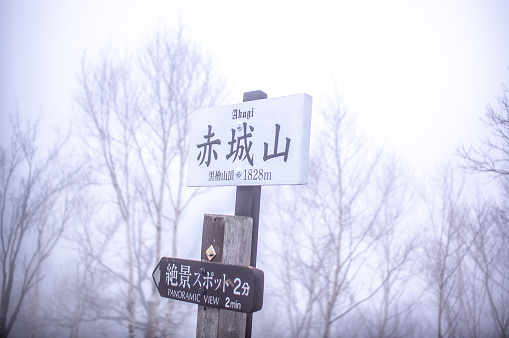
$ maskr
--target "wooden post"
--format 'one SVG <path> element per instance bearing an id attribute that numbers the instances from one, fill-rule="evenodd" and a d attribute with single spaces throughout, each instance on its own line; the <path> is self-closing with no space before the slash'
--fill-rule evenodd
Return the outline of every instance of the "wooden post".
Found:
<path id="1" fill-rule="evenodd" d="M 237 186 L 235 209 L 235 216 L 205 215 L 203 229 L 201 254 L 203 260 L 207 260 L 206 251 L 212 244 L 217 254 L 212 261 L 231 264 L 256 266 L 261 189 L 261 186 Z M 198 305 L 197 337 L 251 337 L 252 325 L 252 313 L 247 314 Z M 267 94 L 261 91 L 244 92 L 243 102 L 268 98 Z"/>
<path id="2" fill-rule="evenodd" d="M 252 217 L 216 215 L 204 215 L 201 261 L 208 261 L 206 253 L 207 249 L 212 245 L 216 253 L 211 262 L 248 266 L 250 261 L 252 234 Z M 198 309 L 196 337 L 200 337 L 207 338 L 212 337 L 216 338 L 225 337 L 244 337 L 246 330 L 246 320 L 247 314 L 223 309 L 199 305 Z"/>
<path id="3" fill-rule="evenodd" d="M 253 230 L 251 250 L 250 266 L 256 267 L 259 220 L 261 193 L 261 186 L 237 186 L 236 194 L 235 215 L 242 216 L 248 216 L 253 218 Z M 262 91 L 258 90 L 257 91 L 245 92 L 243 96 L 243 102 L 258 100 L 267 98 L 267 94 Z"/>
<path id="4" fill-rule="evenodd" d="M 261 193 L 261 186 L 237 186 L 236 194 L 235 215 L 252 217 L 253 221 L 253 227 L 251 251 L 250 265 L 256 268 L 258 238 L 259 220 Z M 257 91 L 245 92 L 243 96 L 243 102 L 265 99 L 269 96 L 262 91 L 258 90 Z M 252 331 L 252 313 L 247 314 L 246 332 L 245 337 L 250 338 Z"/>

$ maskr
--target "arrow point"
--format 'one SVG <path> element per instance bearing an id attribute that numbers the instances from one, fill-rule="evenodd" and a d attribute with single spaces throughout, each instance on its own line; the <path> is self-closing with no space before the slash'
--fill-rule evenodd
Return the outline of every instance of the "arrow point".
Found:
<path id="1" fill-rule="evenodd" d="M 160 274 L 161 276 L 160 268 L 160 264 L 159 262 L 155 269 L 152 276 L 153 276 L 154 282 L 155 282 L 156 288 L 159 288 L 160 280 Z"/>

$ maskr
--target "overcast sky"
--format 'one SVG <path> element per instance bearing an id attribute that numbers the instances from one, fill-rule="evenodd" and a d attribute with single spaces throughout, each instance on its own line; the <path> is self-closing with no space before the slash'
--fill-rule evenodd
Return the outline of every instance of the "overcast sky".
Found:
<path id="1" fill-rule="evenodd" d="M 135 50 L 159 26 L 176 27 L 180 21 L 186 28 L 191 38 L 213 57 L 218 72 L 226 78 L 230 95 L 225 104 L 240 102 L 244 91 L 260 89 L 272 97 L 302 93 L 307 93 L 314 97 L 314 108 L 323 105 L 323 96 L 339 92 L 351 112 L 356 114 L 358 124 L 376 142 L 395 149 L 415 165 L 436 164 L 452 153 L 459 143 L 475 141 L 484 131 L 480 119 L 484 115 L 486 105 L 501 93 L 502 83 L 509 84 L 509 0 L 355 1 L 136 1 L 0 0 L 0 130 L 5 131 L 7 113 L 13 112 L 16 102 L 24 114 L 40 114 L 42 126 L 47 133 L 73 117 L 73 94 L 76 90 L 76 76 L 83 52 L 94 55 L 108 43 L 118 50 L 128 48 Z"/>

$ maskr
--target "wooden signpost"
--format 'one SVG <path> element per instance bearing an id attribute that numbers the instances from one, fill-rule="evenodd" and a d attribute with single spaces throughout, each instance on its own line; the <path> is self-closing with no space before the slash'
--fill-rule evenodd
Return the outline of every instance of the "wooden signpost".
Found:
<path id="1" fill-rule="evenodd" d="M 205 215 L 202 236 L 201 261 L 163 257 L 155 269 L 153 275 L 154 282 L 161 296 L 168 298 L 199 304 L 196 337 L 251 337 L 252 313 L 261 309 L 263 302 L 263 272 L 256 267 L 261 185 L 307 184 L 312 98 L 307 93 L 269 99 L 263 91 L 244 92 L 243 102 L 238 104 L 204 109 L 193 113 L 191 124 L 188 172 L 188 186 L 237 186 L 235 208 L 235 216 L 219 215 Z"/>
<path id="2" fill-rule="evenodd" d="M 161 297 L 179 300 L 218 308 L 247 313 L 255 312 L 261 309 L 263 302 L 263 280 L 264 276 L 262 271 L 253 267 L 189 260 L 167 257 L 162 257 L 152 276 Z"/>

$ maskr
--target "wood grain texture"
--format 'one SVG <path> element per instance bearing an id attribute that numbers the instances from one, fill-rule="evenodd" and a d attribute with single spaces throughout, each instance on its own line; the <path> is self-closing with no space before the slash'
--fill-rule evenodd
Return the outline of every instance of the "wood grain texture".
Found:
<path id="1" fill-rule="evenodd" d="M 243 216 L 213 215 L 206 214 L 204 218 L 201 254 L 202 260 L 207 260 L 205 252 L 212 243 L 217 253 L 220 252 L 222 257 L 218 254 L 214 257 L 213 262 L 247 266 L 250 262 L 253 221 L 251 217 Z M 246 331 L 246 322 L 247 314 L 243 313 L 209 307 L 199 305 L 198 309 L 196 337 L 245 337 Z M 216 247 L 214 244 L 222 243 L 222 247 Z"/>

